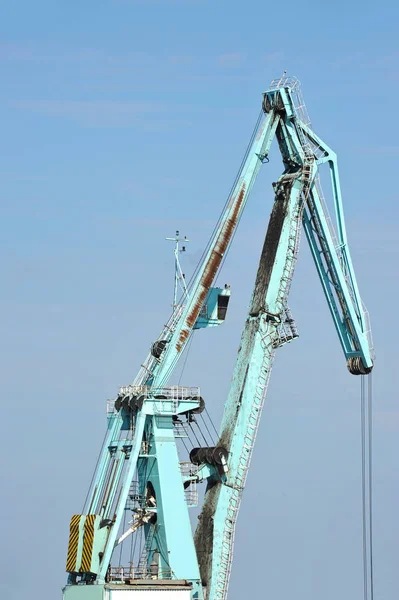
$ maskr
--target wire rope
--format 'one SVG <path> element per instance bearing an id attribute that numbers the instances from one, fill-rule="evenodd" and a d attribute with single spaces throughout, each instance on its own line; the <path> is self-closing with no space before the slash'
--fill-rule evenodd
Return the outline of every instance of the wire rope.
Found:
<path id="1" fill-rule="evenodd" d="M 206 413 L 211 424 L 214 430 L 217 437 L 218 439 L 219 435 L 218 432 L 214 424 L 208 411 L 205 406 L 205 413 Z"/>
<path id="2" fill-rule="evenodd" d="M 86 512 L 85 511 L 85 508 L 88 508 L 87 505 L 90 493 L 91 493 L 93 484 L 96 476 L 99 465 L 100 460 L 104 446 L 106 438 L 107 438 L 108 431 L 106 431 L 103 440 L 101 447 L 93 473 L 87 493 L 83 506 L 82 513 Z"/>
<path id="3" fill-rule="evenodd" d="M 190 428 L 192 432 L 194 437 L 196 440 L 199 447 L 202 447 L 201 443 L 197 437 L 193 428 L 191 425 L 192 424 L 188 421 L 189 428 Z"/>
<path id="4" fill-rule="evenodd" d="M 196 424 L 199 431 L 205 443 L 206 447 L 209 447 L 210 445 L 207 440 L 197 420 L 195 418 L 194 423 Z"/>
<path id="5" fill-rule="evenodd" d="M 361 459 L 362 481 L 362 539 L 363 561 L 363 590 L 364 600 L 368 600 L 368 575 L 367 552 L 367 531 L 366 508 L 366 469 L 365 460 L 366 456 L 365 447 L 366 443 L 365 436 L 366 429 L 365 428 L 365 381 L 364 376 L 361 376 Z"/>
<path id="6" fill-rule="evenodd" d="M 189 423 L 188 422 L 185 424 L 182 423 L 182 427 L 193 449 L 195 446 L 195 444 L 193 443 L 191 438 L 189 432 L 188 428 L 185 426 Z"/>
<path id="7" fill-rule="evenodd" d="M 200 416 L 207 431 L 213 445 L 216 445 L 215 441 L 212 434 L 209 429 L 203 416 L 201 412 Z"/>
<path id="8" fill-rule="evenodd" d="M 180 385 L 182 377 L 184 373 L 186 365 L 190 351 L 192 343 L 194 336 L 194 332 L 192 332 L 188 343 L 186 347 L 184 362 L 181 371 L 180 376 L 178 380 L 178 385 Z"/>
<path id="9" fill-rule="evenodd" d="M 362 461 L 362 520 L 363 554 L 363 576 L 364 600 L 373 600 L 374 596 L 373 531 L 373 433 L 372 402 L 372 378 L 370 373 L 368 376 L 361 376 L 361 439 Z"/>
<path id="10" fill-rule="evenodd" d="M 372 398 L 372 374 L 370 373 L 367 378 L 368 386 L 367 403 L 368 401 L 368 432 L 369 436 L 368 445 L 368 454 L 369 490 L 368 488 L 369 496 L 369 535 L 370 569 L 370 600 L 373 600 L 374 596 L 374 585 L 373 562 L 373 472 L 372 468 L 373 464 L 373 457 L 372 453 L 373 447 L 373 431 Z"/>
<path id="11" fill-rule="evenodd" d="M 182 437 L 180 438 L 183 445 L 184 446 L 187 453 L 189 456 L 190 452 L 189 449 L 187 447 L 186 443 L 185 443 L 183 438 Z"/>

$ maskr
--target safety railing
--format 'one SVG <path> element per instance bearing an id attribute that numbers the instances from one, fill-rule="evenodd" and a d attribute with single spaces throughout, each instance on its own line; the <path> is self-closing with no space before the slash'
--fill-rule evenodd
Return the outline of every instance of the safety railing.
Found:
<path id="1" fill-rule="evenodd" d="M 300 81 L 296 77 L 288 76 L 284 73 L 280 78 L 273 79 L 268 89 L 268 91 L 276 90 L 280 88 L 289 88 L 294 101 L 294 106 L 296 111 L 299 118 L 303 123 L 309 127 L 311 127 L 311 122 L 302 94 Z"/>
<path id="2" fill-rule="evenodd" d="M 131 395 L 138 396 L 142 395 L 146 398 L 155 398 L 159 397 L 166 400 L 176 400 L 174 399 L 182 400 L 199 399 L 200 395 L 200 388 L 197 386 L 191 387 L 181 386 L 155 387 L 144 385 L 130 385 L 120 387 L 120 393 L 124 395 Z"/>
<path id="3" fill-rule="evenodd" d="M 125 399 L 133 400 L 134 398 L 153 402 L 154 413 L 158 415 L 165 414 L 177 414 L 179 402 L 183 402 L 192 403 L 192 409 L 196 408 L 200 399 L 200 389 L 198 386 L 192 387 L 181 386 L 159 387 L 155 387 L 144 385 L 131 385 L 120 387 L 119 396 Z"/>
<path id="4" fill-rule="evenodd" d="M 145 504 L 145 498 L 141 493 L 140 495 L 139 483 L 137 480 L 133 480 L 130 486 L 125 508 L 127 510 L 133 510 L 139 507 L 143 507 Z"/>
<path id="5" fill-rule="evenodd" d="M 299 81 L 296 77 L 291 76 L 287 76 L 284 71 L 284 74 L 279 78 L 273 79 L 269 86 L 268 91 L 274 90 L 283 87 L 288 87 L 292 90 L 301 85 Z"/>
<path id="6" fill-rule="evenodd" d="M 188 506 L 197 506 L 198 504 L 198 491 L 196 487 L 196 484 L 191 484 L 190 487 L 185 490 L 184 491 L 185 495 L 185 499 Z"/>
<path id="7" fill-rule="evenodd" d="M 299 333 L 291 312 L 288 306 L 285 306 L 284 312 L 282 320 L 277 330 L 278 336 L 273 343 L 273 347 L 277 348 L 281 346 L 286 343 L 288 343 L 295 339 L 299 337 Z"/>
<path id="8" fill-rule="evenodd" d="M 183 477 L 193 477 L 197 476 L 199 468 L 199 466 L 194 464 L 190 462 L 180 462 L 180 471 Z"/>
<path id="9" fill-rule="evenodd" d="M 194 464 L 190 462 L 180 462 L 180 469 L 183 479 L 189 482 L 187 486 L 184 491 L 185 495 L 185 499 L 188 506 L 198 506 L 198 498 L 197 481 L 189 481 L 189 478 L 194 478 L 198 476 L 199 466 Z"/>
<path id="10" fill-rule="evenodd" d="M 132 566 L 125 567 L 121 566 L 111 566 L 108 571 L 107 576 L 107 582 L 112 583 L 112 582 L 129 584 L 137 580 L 144 579 L 149 580 L 147 579 L 157 580 L 155 579 L 172 580 L 172 570 L 159 570 L 155 564 L 152 568 L 151 566 L 145 568 Z"/>
<path id="11" fill-rule="evenodd" d="M 115 400 L 111 399 L 107 399 L 106 404 L 106 409 L 107 415 L 113 414 L 117 414 L 117 412 L 115 408 Z"/>

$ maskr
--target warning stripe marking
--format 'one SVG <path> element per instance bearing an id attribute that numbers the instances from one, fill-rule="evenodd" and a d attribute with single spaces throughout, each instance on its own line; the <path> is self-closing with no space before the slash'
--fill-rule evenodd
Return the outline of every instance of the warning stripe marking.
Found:
<path id="1" fill-rule="evenodd" d="M 87 515 L 85 520 L 83 540 L 82 559 L 81 567 L 80 568 L 80 572 L 87 573 L 91 572 L 91 566 L 93 549 L 94 539 L 94 526 L 96 515 Z"/>
<path id="2" fill-rule="evenodd" d="M 68 546 L 68 550 L 66 568 L 66 572 L 76 572 L 77 568 L 76 564 L 77 562 L 77 558 L 79 535 L 79 527 L 81 515 L 73 515 L 70 522 L 70 530 Z"/>

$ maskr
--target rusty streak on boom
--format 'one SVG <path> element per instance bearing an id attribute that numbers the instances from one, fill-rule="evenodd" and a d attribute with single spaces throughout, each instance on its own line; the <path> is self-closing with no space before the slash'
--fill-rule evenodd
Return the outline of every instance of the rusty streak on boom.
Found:
<path id="1" fill-rule="evenodd" d="M 243 183 L 234 205 L 234 209 L 231 215 L 227 220 L 220 233 L 217 241 L 204 269 L 199 285 L 200 292 L 194 305 L 190 312 L 187 316 L 184 329 L 182 327 L 176 346 L 176 350 L 180 352 L 190 333 L 197 319 L 210 287 L 214 279 L 235 228 L 243 201 L 247 185 Z"/>

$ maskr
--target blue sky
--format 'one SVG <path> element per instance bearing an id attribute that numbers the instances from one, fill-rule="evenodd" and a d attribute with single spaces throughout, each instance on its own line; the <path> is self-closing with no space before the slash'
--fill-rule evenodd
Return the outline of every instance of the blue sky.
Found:
<path id="1" fill-rule="evenodd" d="M 399 151 L 395 101 L 399 85 L 396 2 L 271 3 L 192 0 L 119 0 L 52 2 L 19 0 L 2 6 L 0 23 L 1 137 L 2 348 L 3 449 L 0 455 L 4 482 L 1 496 L 3 596 L 10 600 L 33 595 L 43 600 L 61 597 L 69 518 L 81 508 L 105 428 L 105 400 L 132 379 L 169 312 L 172 290 L 172 253 L 164 239 L 178 228 L 191 239 L 184 266 L 187 275 L 194 268 L 227 196 L 259 112 L 262 91 L 284 70 L 299 77 L 315 131 L 338 153 L 349 239 L 361 291 L 372 318 L 377 357 L 374 380 L 375 600 L 393 600 L 399 594 L 399 531 L 397 518 L 399 427 L 396 327 L 398 241 L 396 176 Z M 359 400 L 359 381 L 347 371 L 304 238 L 290 303 L 302 337 L 278 353 L 238 525 L 230 600 L 249 594 L 275 598 L 362 598 Z M 186 385 L 200 385 L 214 420 L 218 422 L 228 387 L 272 200 L 271 185 L 282 169 L 276 150 L 258 179 L 221 277 L 231 284 L 233 293 L 228 320 L 221 329 L 196 333 L 185 375 Z"/>

